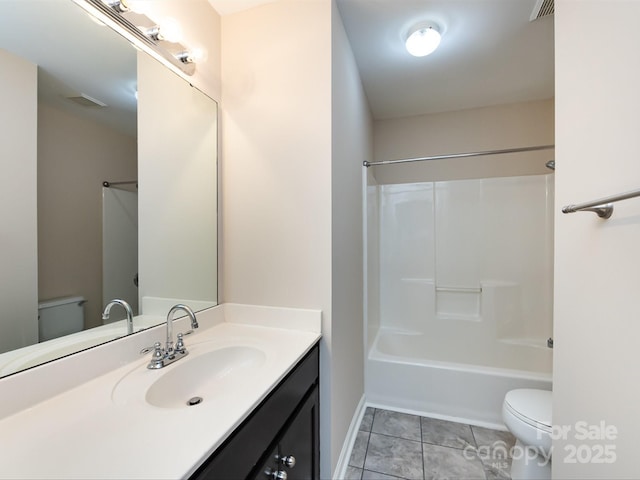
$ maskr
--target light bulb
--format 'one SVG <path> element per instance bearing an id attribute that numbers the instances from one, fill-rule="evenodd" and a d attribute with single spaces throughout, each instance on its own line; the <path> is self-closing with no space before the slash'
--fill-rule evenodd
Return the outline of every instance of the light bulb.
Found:
<path id="1" fill-rule="evenodd" d="M 205 62 L 208 58 L 208 54 L 207 50 L 201 47 L 197 47 L 193 49 L 192 50 L 191 55 L 193 58 L 195 62 L 200 63 Z"/>
<path id="2" fill-rule="evenodd" d="M 440 43 L 441 35 L 435 27 L 431 26 L 424 26 L 426 27 L 421 27 L 413 31 L 408 37 L 405 44 L 408 52 L 413 56 L 420 57 L 428 55 L 434 52 Z"/>
<path id="3" fill-rule="evenodd" d="M 162 40 L 173 43 L 177 43 L 181 41 L 182 33 L 181 28 L 179 24 L 175 19 L 171 18 L 165 18 L 161 23 L 159 29 L 159 39 Z"/>

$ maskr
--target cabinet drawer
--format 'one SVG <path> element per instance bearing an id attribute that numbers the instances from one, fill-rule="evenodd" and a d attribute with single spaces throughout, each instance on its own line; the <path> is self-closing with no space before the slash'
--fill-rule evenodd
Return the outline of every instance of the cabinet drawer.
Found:
<path id="1" fill-rule="evenodd" d="M 196 480 L 243 479 L 247 477 L 265 453 L 305 395 L 318 381 L 319 357 L 319 349 L 317 343 L 313 348 L 236 430 L 231 435 L 194 474 L 191 479 Z"/>

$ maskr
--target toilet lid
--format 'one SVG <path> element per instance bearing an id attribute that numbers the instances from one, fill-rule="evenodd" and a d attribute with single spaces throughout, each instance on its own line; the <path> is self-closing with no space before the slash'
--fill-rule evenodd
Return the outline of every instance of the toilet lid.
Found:
<path id="1" fill-rule="evenodd" d="M 533 389 L 519 389 L 508 392 L 505 397 L 505 404 L 513 414 L 525 422 L 542 429 L 547 430 L 551 429 L 552 423 L 552 393 L 549 391 Z"/>

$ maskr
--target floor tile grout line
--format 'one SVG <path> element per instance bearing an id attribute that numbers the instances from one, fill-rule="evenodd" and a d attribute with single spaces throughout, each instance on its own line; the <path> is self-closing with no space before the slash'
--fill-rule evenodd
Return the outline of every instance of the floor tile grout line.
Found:
<path id="1" fill-rule="evenodd" d="M 478 444 L 474 430 L 470 424 L 469 429 L 470 429 L 473 441 L 475 444 L 475 449 L 476 455 L 477 457 L 478 447 L 479 449 Z M 487 471 L 484 463 L 481 459 L 481 463 L 483 468 L 484 477 L 485 475 L 485 480 L 488 480 Z"/>
<path id="2" fill-rule="evenodd" d="M 403 437 L 399 437 L 399 436 L 382 433 L 376 432 L 371 431 L 370 434 L 374 434 L 390 438 L 394 438 L 399 440 L 403 440 L 413 442 L 424 443 L 419 440 Z"/>
<path id="3" fill-rule="evenodd" d="M 390 475 L 390 474 L 371 469 L 363 469 L 363 475 L 361 476 L 364 476 L 364 471 L 381 474 L 395 479 L 402 480 L 407 480 L 403 478 L 405 477 L 398 477 L 394 475 Z"/>
<path id="4" fill-rule="evenodd" d="M 375 419 L 375 416 L 377 409 L 374 408 L 373 411 L 371 418 L 371 423 L 370 428 L 368 432 L 363 463 L 361 479 L 364 477 L 364 472 L 368 454 L 370 441 L 371 441 L 371 436 L 373 428 L 373 424 Z"/>

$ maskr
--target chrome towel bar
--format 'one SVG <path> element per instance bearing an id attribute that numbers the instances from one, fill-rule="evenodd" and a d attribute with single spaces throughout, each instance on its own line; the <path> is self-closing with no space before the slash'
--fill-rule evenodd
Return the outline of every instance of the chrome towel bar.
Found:
<path id="1" fill-rule="evenodd" d="M 601 218 L 607 219 L 611 217 L 614 208 L 612 203 L 640 196 L 640 190 L 635 190 L 620 194 L 602 198 L 588 202 L 573 205 L 569 205 L 562 208 L 562 213 L 572 213 L 580 211 L 590 211 L 596 213 Z"/>

